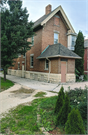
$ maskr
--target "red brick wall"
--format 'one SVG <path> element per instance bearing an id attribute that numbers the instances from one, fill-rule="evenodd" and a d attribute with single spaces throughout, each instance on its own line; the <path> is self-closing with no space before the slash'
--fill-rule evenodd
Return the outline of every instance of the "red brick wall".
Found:
<path id="1" fill-rule="evenodd" d="M 67 73 L 75 73 L 75 60 L 73 59 L 68 59 L 67 66 Z"/>
<path id="2" fill-rule="evenodd" d="M 47 72 L 50 72 L 47 70 L 45 70 L 45 60 L 40 60 L 36 59 L 47 46 L 50 45 L 54 44 L 54 31 L 59 31 L 59 43 L 60 43 L 65 46 L 67 47 L 67 39 L 66 32 L 67 34 L 67 29 L 61 19 L 61 18 L 52 17 L 45 25 L 43 28 L 43 29 L 38 30 L 35 34 L 37 35 L 35 36 L 34 37 L 34 46 L 32 46 L 30 50 L 26 53 L 26 70 L 29 71 Z M 59 70 L 61 70 L 59 66 L 60 66 L 59 63 L 60 65 L 60 60 L 57 58 L 55 58 L 51 60 L 51 73 L 58 73 L 62 72 Z M 25 60 L 21 57 L 22 58 L 19 58 L 15 61 L 17 61 L 15 65 L 14 69 L 18 69 L 18 62 L 20 62 L 20 71 L 22 68 L 22 61 L 23 61 Z M 34 54 L 34 67 L 32 68 L 30 68 L 30 54 Z M 59 26 L 57 25 L 59 22 Z M 56 22 L 55 20 L 56 18 Z M 30 39 L 29 40 L 30 42 Z"/>
<path id="3" fill-rule="evenodd" d="M 66 32 L 67 34 L 67 29 L 63 22 L 62 22 L 61 18 L 56 18 L 59 19 L 59 23 L 58 21 L 59 25 L 60 26 L 56 25 L 58 26 L 54 25 L 56 24 L 55 19 L 55 17 L 52 17 L 46 24 L 42 32 L 42 51 L 49 45 L 55 44 L 54 43 L 54 31 L 59 31 L 60 32 L 59 35 L 59 43 L 60 43 L 65 46 L 67 47 L 67 37 Z"/>
<path id="4" fill-rule="evenodd" d="M 58 69 L 59 65 L 59 61 L 58 58 L 54 58 L 52 59 L 51 60 L 51 73 L 58 73 L 59 67 Z"/>
<path id="5" fill-rule="evenodd" d="M 34 46 L 32 46 L 30 50 L 26 53 L 26 63 L 27 65 L 26 70 L 35 71 L 39 71 L 40 63 L 41 62 L 37 59 L 36 58 L 41 54 L 41 50 L 42 38 L 42 29 L 41 29 L 35 33 L 37 35 L 35 36 L 34 37 Z M 30 54 L 34 54 L 34 68 L 30 68 Z"/>

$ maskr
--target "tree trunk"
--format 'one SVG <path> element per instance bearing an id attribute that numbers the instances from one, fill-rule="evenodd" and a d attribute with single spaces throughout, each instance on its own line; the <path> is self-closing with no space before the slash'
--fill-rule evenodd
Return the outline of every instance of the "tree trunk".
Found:
<path id="1" fill-rule="evenodd" d="M 6 81 L 6 71 L 4 69 L 4 81 Z"/>

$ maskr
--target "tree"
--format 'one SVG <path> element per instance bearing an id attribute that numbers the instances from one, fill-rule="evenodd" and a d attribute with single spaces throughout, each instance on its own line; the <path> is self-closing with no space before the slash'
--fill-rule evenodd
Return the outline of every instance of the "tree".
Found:
<path id="1" fill-rule="evenodd" d="M 84 75 L 84 39 L 83 35 L 81 31 L 79 31 L 76 41 L 75 48 L 74 52 L 80 56 L 81 57 L 83 58 L 81 59 L 76 59 L 75 63 L 75 67 L 78 72 L 79 72 L 79 75 Z"/>
<path id="2" fill-rule="evenodd" d="M 78 109 L 76 109 L 76 111 L 74 107 L 73 110 L 69 113 L 67 122 L 66 122 L 65 126 L 65 130 L 67 134 L 84 134 L 85 131 L 84 130 L 83 122 L 82 118 Z"/>
<path id="3" fill-rule="evenodd" d="M 56 125 L 64 125 L 66 123 L 69 112 L 70 114 L 71 109 L 70 102 L 67 94 L 66 94 L 63 106 L 62 107 L 57 116 L 56 121 Z"/>
<path id="4" fill-rule="evenodd" d="M 1 28 L 1 65 L 4 70 L 4 80 L 6 80 L 6 71 L 10 66 L 14 66 L 13 62 L 14 63 L 15 62 L 14 59 L 17 58 L 19 53 L 23 54 L 22 55 L 26 53 L 30 48 L 29 44 L 31 44 L 31 42 L 29 42 L 26 40 L 34 35 L 33 28 L 33 22 L 28 22 L 28 16 L 29 16 L 27 12 L 28 12 L 26 8 L 23 9 L 22 6 L 22 1 L 20 0 L 15 0 L 13 1 L 7 0 L 8 7 L 7 8 L 5 4 L 4 4 L 1 9 L 1 25 L 2 23 Z M 4 9 L 3 7 L 4 5 Z"/>
<path id="5" fill-rule="evenodd" d="M 58 96 L 55 107 L 54 112 L 58 114 L 58 113 L 63 105 L 64 99 L 65 99 L 65 95 L 63 86 L 62 86 L 58 94 Z"/>

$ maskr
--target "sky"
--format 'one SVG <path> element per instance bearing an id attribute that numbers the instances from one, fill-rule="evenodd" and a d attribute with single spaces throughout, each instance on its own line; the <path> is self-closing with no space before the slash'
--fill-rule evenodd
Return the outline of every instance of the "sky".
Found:
<path id="1" fill-rule="evenodd" d="M 78 30 L 82 31 L 82 32 L 86 39 L 87 37 L 88 39 L 88 0 L 22 0 L 23 2 L 23 8 L 26 7 L 28 11 L 29 15 L 29 21 L 33 21 L 34 22 L 45 14 L 45 7 L 49 4 L 53 5 L 52 6 L 52 10 L 53 10 L 59 6 L 61 5 L 68 18 L 74 29 L 77 34 L 80 31 Z"/>

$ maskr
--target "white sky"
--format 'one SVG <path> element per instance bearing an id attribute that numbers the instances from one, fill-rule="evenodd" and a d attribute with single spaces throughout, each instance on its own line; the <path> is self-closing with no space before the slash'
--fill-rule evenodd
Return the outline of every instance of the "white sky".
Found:
<path id="1" fill-rule="evenodd" d="M 60 5 L 61 5 L 66 14 L 74 29 L 76 33 L 78 33 L 80 29 L 85 37 L 86 36 L 87 39 L 88 37 L 88 0 L 22 0 L 23 2 L 23 7 L 26 7 L 28 11 L 29 15 L 29 21 L 33 20 L 32 21 L 34 22 L 35 21 L 45 14 L 45 7 L 49 4 L 53 5 L 52 6 L 52 10 L 53 10 L 59 6 Z"/>

